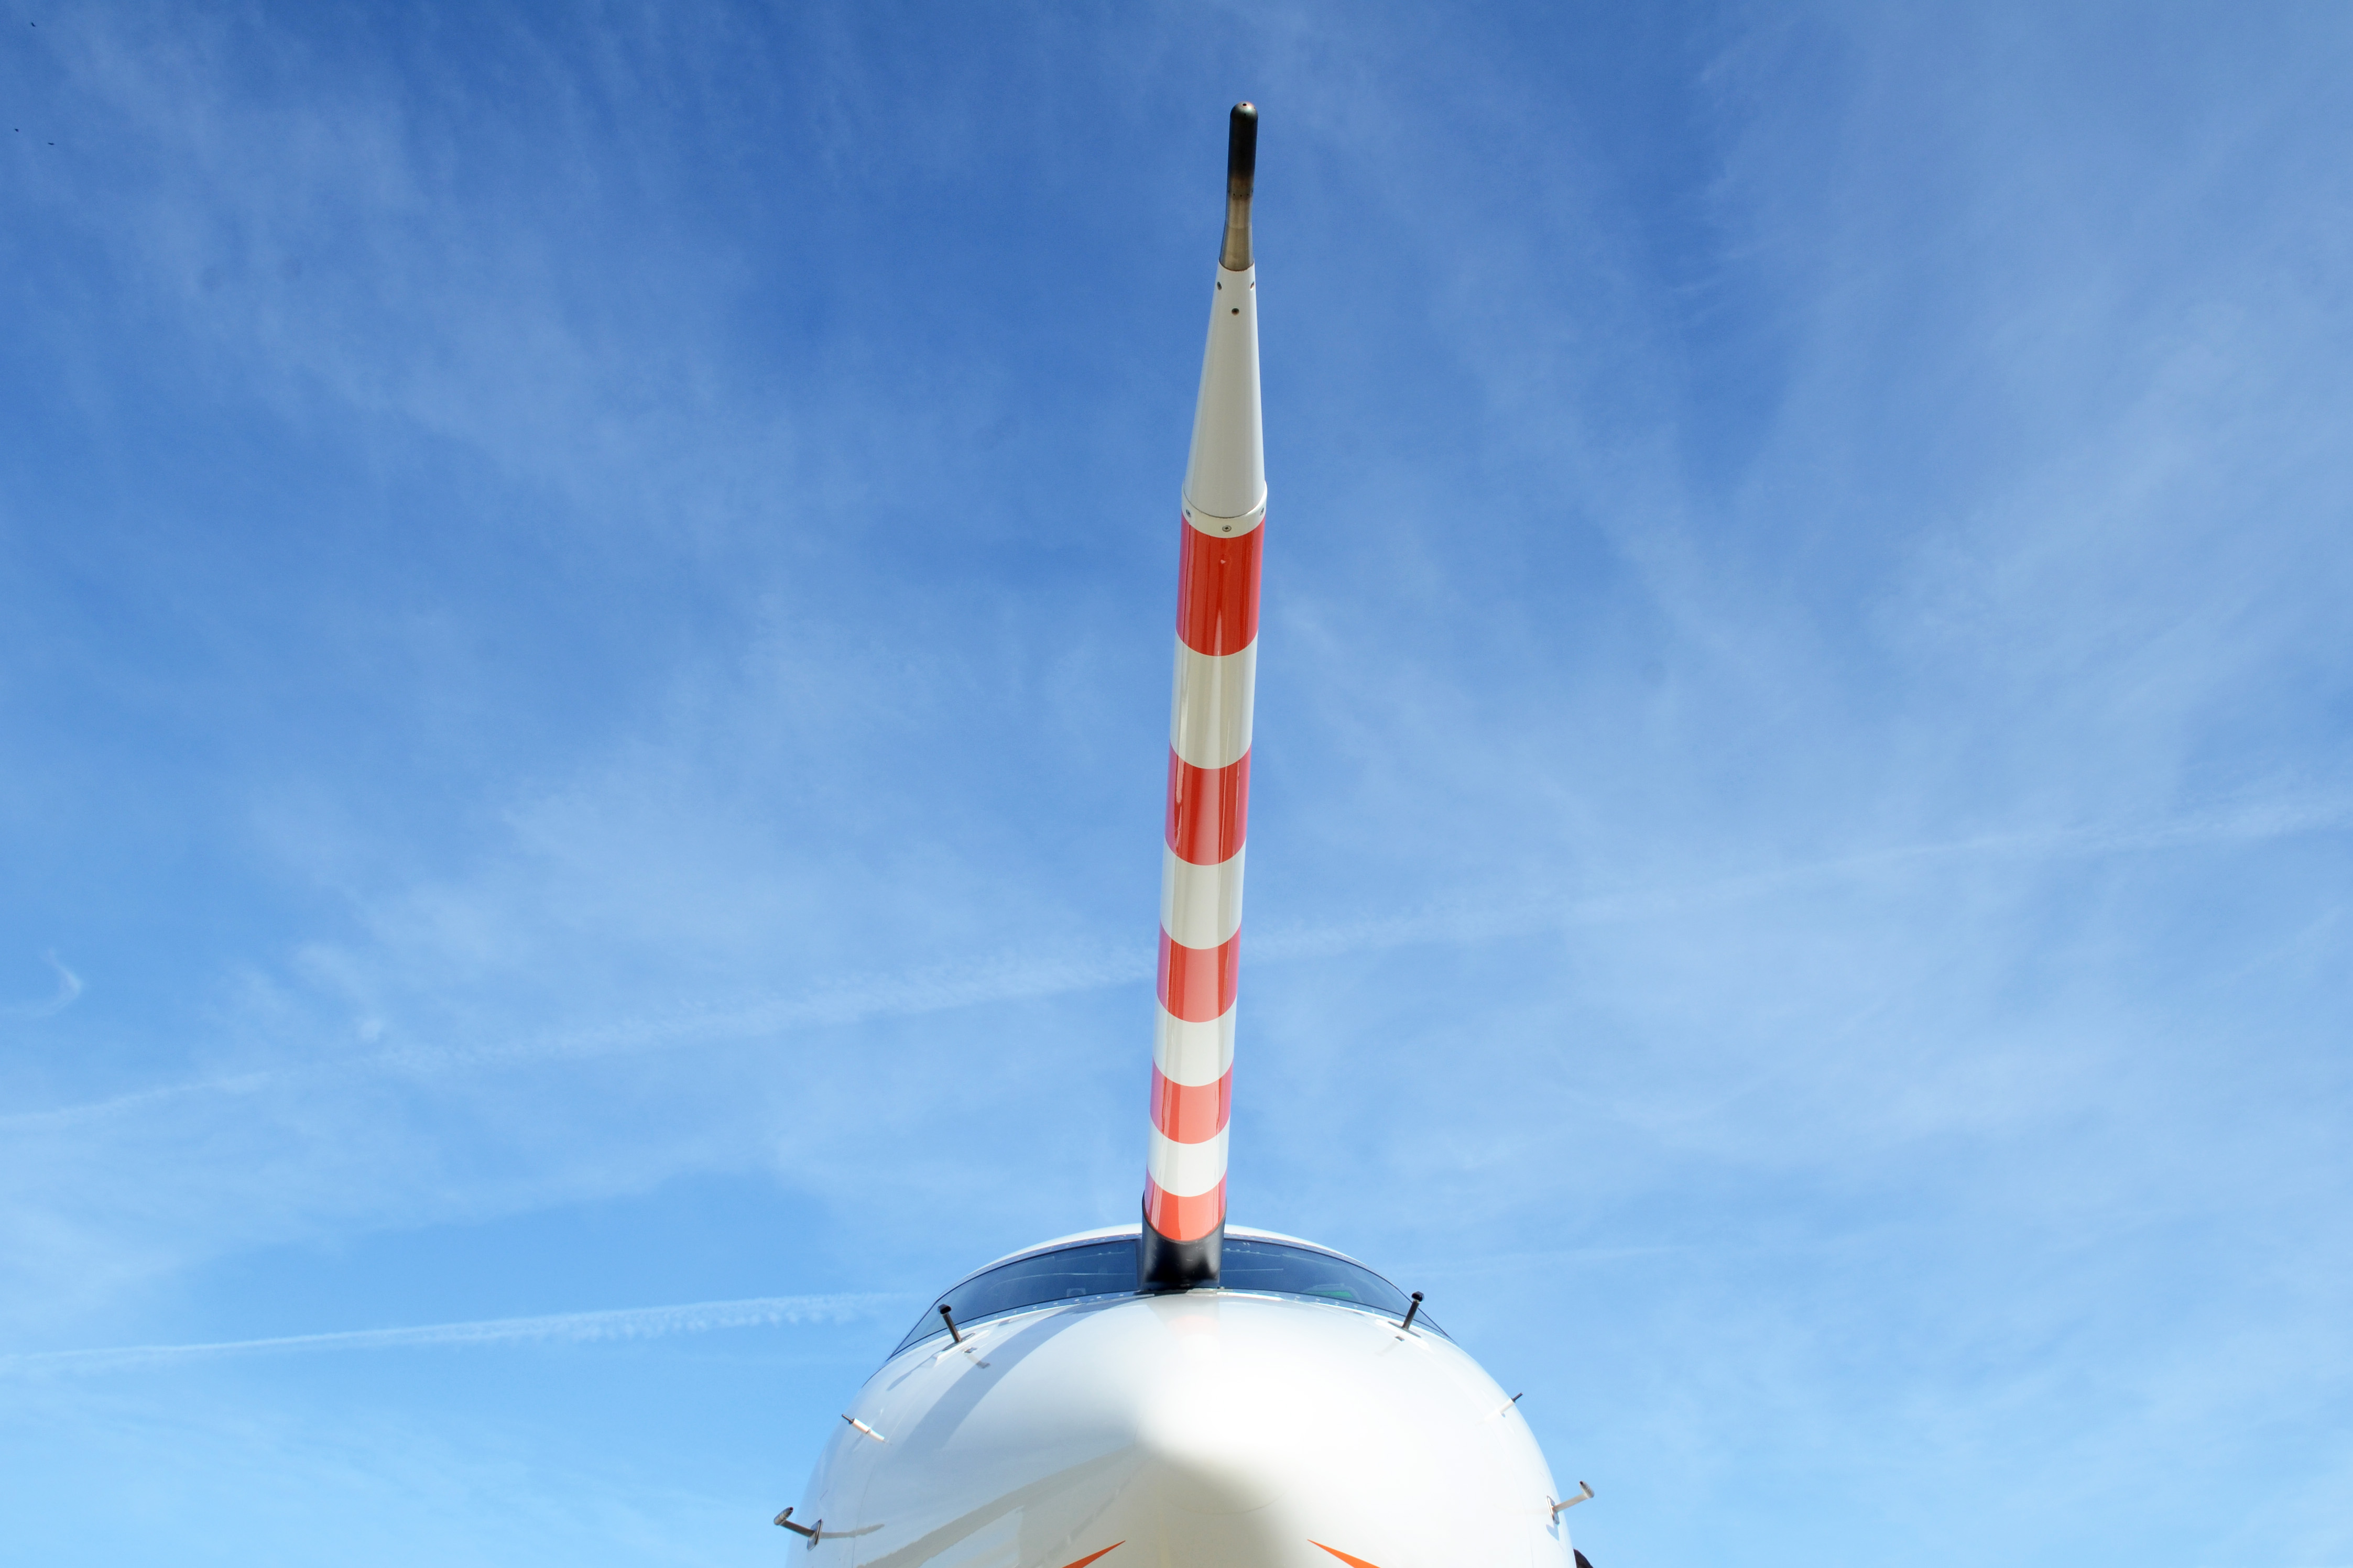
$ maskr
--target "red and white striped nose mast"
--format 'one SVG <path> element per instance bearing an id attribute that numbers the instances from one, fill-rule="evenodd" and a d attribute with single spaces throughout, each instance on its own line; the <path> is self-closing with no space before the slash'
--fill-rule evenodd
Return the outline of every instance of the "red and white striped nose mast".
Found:
<path id="1" fill-rule="evenodd" d="M 1225 1180 L 1265 496 L 1250 216 L 1258 111 L 1245 101 L 1230 111 L 1227 216 L 1183 497 L 1151 1120 L 1138 1276 L 1144 1289 L 1178 1289 L 1218 1282 L 1226 1206 Z"/>

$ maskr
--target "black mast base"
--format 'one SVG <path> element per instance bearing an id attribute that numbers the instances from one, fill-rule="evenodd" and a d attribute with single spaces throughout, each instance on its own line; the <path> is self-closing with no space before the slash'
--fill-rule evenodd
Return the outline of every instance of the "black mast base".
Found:
<path id="1" fill-rule="evenodd" d="M 1143 1292 L 1176 1291 L 1219 1284 L 1223 1223 L 1205 1237 L 1192 1241 L 1178 1241 L 1164 1237 L 1154 1229 L 1147 1211 L 1141 1228 L 1138 1250 L 1138 1289 Z"/>

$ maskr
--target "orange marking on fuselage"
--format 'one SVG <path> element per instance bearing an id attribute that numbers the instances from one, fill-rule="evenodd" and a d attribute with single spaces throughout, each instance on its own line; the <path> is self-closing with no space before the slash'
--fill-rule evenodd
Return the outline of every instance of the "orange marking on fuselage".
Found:
<path id="1" fill-rule="evenodd" d="M 1080 1559 L 1068 1565 L 1067 1568 L 1084 1568 L 1124 1542 L 1123 1540 Z"/>
<path id="2" fill-rule="evenodd" d="M 1376 1565 L 1359 1558 L 1320 1542 L 1310 1542 L 1353 1568 L 1376 1568 Z"/>

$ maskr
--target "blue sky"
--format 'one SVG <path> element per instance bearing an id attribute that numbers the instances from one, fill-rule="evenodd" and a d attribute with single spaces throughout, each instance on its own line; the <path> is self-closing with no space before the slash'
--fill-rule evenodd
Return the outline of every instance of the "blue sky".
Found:
<path id="1" fill-rule="evenodd" d="M 0 310 L 0 1493 L 26 1562 L 764 1563 L 835 1413 L 934 1289 L 999 1251 L 1134 1213 L 1141 1182 L 1178 486 L 1216 238 L 1226 105 L 1263 106 L 1259 210 L 1271 505 L 1231 1184 L 1233 1216 L 1345 1247 L 1412 1288 L 1525 1404 L 1599 1568 L 1725 1563 L 2353 1564 L 2353 628 L 2351 18 L 2327 6 L 187 6 L 118 5 L 1 17 Z"/>

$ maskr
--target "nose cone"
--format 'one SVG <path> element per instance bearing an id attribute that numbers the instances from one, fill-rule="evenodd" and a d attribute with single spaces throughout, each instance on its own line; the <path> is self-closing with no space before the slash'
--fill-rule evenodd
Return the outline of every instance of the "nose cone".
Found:
<path id="1" fill-rule="evenodd" d="M 1385 1568 L 1547 1568 L 1568 1562 L 1568 1547 L 1549 1512 L 1553 1483 L 1540 1453 L 1508 1396 L 1451 1342 L 1363 1311 L 1289 1299 L 1201 1291 L 1044 1312 L 987 1325 L 963 1352 L 934 1342 L 883 1368 L 855 1413 L 888 1440 L 874 1443 L 848 1429 L 835 1447 L 849 1465 L 837 1479 L 823 1467 L 815 1502 L 828 1521 L 817 1552 L 848 1564 L 985 1563 L 991 1568 L 1065 1568 L 1099 1552 L 1105 1568 L 1330 1568 L 1347 1561 Z M 830 1538 L 854 1517 L 855 1541 Z M 864 1471 L 853 1500 L 849 1468 Z"/>

